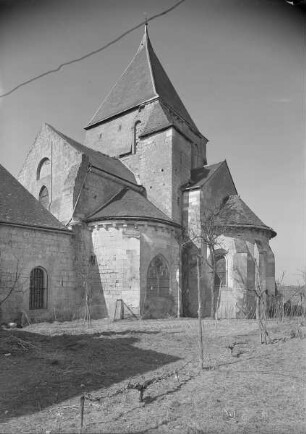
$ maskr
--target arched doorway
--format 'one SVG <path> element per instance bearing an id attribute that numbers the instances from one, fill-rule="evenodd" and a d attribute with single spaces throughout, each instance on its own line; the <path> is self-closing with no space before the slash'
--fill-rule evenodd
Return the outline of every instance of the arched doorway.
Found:
<path id="1" fill-rule="evenodd" d="M 162 255 L 157 255 L 159 256 L 154 257 L 151 262 L 148 268 L 147 277 L 147 297 L 151 298 L 154 297 L 166 297 L 170 295 L 170 278 L 169 269 L 167 263 L 165 259 Z"/>

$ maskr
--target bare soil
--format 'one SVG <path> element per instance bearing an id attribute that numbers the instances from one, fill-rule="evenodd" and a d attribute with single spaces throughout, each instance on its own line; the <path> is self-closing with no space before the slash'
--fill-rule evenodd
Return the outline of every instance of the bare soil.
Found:
<path id="1" fill-rule="evenodd" d="M 0 335 L 0 433 L 80 433 L 80 397 L 85 394 L 83 433 L 236 433 L 306 433 L 305 408 L 306 356 L 305 345 L 305 327 L 299 318 L 281 323 L 272 320 L 268 326 L 273 343 L 264 346 L 259 343 L 257 323 L 251 320 L 241 320 L 203 321 L 204 337 L 204 370 L 199 369 L 198 345 L 197 336 L 198 330 L 197 319 L 140 320 L 111 322 L 104 320 L 92 321 L 91 326 L 80 322 L 34 324 L 21 330 L 1 330 Z M 138 390 L 126 388 L 130 382 L 134 384 L 156 379 L 145 391 L 143 402 L 139 402 Z"/>

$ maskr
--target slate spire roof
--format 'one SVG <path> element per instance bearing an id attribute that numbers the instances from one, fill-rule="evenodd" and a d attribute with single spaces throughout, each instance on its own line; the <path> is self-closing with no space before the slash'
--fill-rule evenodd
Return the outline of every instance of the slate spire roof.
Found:
<path id="1" fill-rule="evenodd" d="M 180 118 L 184 119 L 195 132 L 200 134 L 197 128 L 167 75 L 155 53 L 151 44 L 146 27 L 144 35 L 136 54 L 126 69 L 105 99 L 89 123 L 86 128 L 87 129 L 112 117 L 154 99 L 160 99 L 165 105 L 170 107 Z"/>
<path id="2" fill-rule="evenodd" d="M 42 206 L 38 200 L 25 188 L 0 164 L 0 223 L 6 224 L 52 230 L 59 230 L 68 232 L 67 228 L 63 225 L 46 209 Z"/>

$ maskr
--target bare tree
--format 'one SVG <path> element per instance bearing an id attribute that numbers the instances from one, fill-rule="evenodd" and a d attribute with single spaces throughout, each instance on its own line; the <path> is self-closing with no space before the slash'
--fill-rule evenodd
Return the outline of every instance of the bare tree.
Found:
<path id="1" fill-rule="evenodd" d="M 245 287 L 247 292 L 254 294 L 256 301 L 256 318 L 258 322 L 258 326 L 260 339 L 260 344 L 267 344 L 271 342 L 268 331 L 267 326 L 267 290 L 265 286 L 262 281 L 262 276 L 260 271 L 260 267 L 258 262 L 247 246 L 248 257 L 253 263 L 255 271 L 255 280 L 254 287 L 248 287 L 245 281 Z"/>
<path id="2" fill-rule="evenodd" d="M 0 320 L 1 318 L 1 308 L 6 302 L 17 294 L 24 293 L 23 285 L 21 281 L 22 277 L 22 272 L 21 261 L 16 256 L 12 254 L 11 257 L 12 261 L 5 263 L 4 258 L 0 255 Z M 26 312 L 22 311 L 26 317 L 27 317 Z M 29 319 L 27 318 L 27 319 L 29 323 Z M 21 316 L 20 319 L 21 322 Z"/>
<path id="3" fill-rule="evenodd" d="M 300 299 L 301 307 L 301 311 L 304 316 L 305 314 L 305 308 L 306 290 L 306 269 L 302 270 L 299 270 L 300 282 L 299 280 L 298 287 L 298 292 Z"/>
<path id="4" fill-rule="evenodd" d="M 91 324 L 91 315 L 92 295 L 93 297 L 92 290 L 93 268 L 95 264 L 96 259 L 95 255 L 91 254 L 84 259 L 82 263 L 80 263 L 77 272 L 78 278 L 81 283 L 83 291 L 84 307 L 84 314 L 83 319 L 89 327 Z"/>
<path id="5" fill-rule="evenodd" d="M 221 204 L 215 206 L 214 208 L 206 210 L 200 217 L 200 222 L 195 223 L 196 229 L 192 228 L 188 230 L 188 235 L 189 241 L 195 245 L 197 249 L 197 253 L 201 259 L 201 265 L 205 264 L 210 271 L 211 277 L 209 287 L 211 301 L 210 316 L 215 319 L 217 310 L 220 293 L 220 285 L 216 286 L 217 278 L 217 269 L 216 265 L 217 251 L 224 248 L 221 238 L 221 236 L 225 234 L 227 230 L 226 221 L 226 217 L 222 215 L 222 220 L 220 214 L 226 201 L 225 199 Z M 209 257 L 205 254 L 205 250 L 209 252 Z M 201 277 L 201 271 L 198 275 L 198 281 Z"/>
<path id="6" fill-rule="evenodd" d="M 210 254 L 208 259 L 204 259 L 209 268 L 211 269 L 212 277 L 210 284 L 211 304 L 211 309 L 210 316 L 215 319 L 216 316 L 218 303 L 216 303 L 220 296 L 220 287 L 218 288 L 218 292 L 216 295 L 216 283 L 217 279 L 216 260 L 216 251 L 223 247 L 220 241 L 220 236 L 224 234 L 226 230 L 226 226 L 220 222 L 220 213 L 223 205 L 214 207 L 215 208 L 204 213 L 203 218 L 201 222 L 201 238 L 202 244 L 208 248 Z"/>
<path id="7" fill-rule="evenodd" d="M 194 235 L 194 232 L 190 230 L 184 229 L 182 232 L 181 236 L 177 238 L 177 240 L 181 247 L 183 251 L 192 248 L 196 248 L 196 260 L 197 280 L 198 312 L 197 310 L 198 318 L 198 323 L 199 333 L 198 337 L 199 349 L 199 357 L 200 369 L 203 369 L 204 363 L 203 335 L 202 322 L 202 301 L 201 278 L 201 266 L 202 258 L 201 247 L 196 244 L 198 240 L 197 235 L 198 234 Z"/>
<path id="8" fill-rule="evenodd" d="M 281 278 L 276 281 L 277 296 L 275 312 L 279 318 L 280 317 L 282 321 L 285 315 L 290 316 L 301 315 L 305 315 L 306 285 L 306 270 L 298 270 L 297 274 L 298 276 L 298 281 L 296 285 L 284 285 L 283 281 L 285 275 L 284 271 Z"/>
<path id="9" fill-rule="evenodd" d="M 255 293 L 256 297 L 257 304 L 256 315 L 258 322 L 260 336 L 260 340 L 261 344 L 266 344 L 271 342 L 267 328 L 267 306 L 266 302 L 267 296 L 266 298 L 267 293 L 266 288 L 263 287 L 258 263 L 256 259 L 252 256 L 255 266 L 255 273 L 256 273 L 254 293 Z"/>
<path id="10" fill-rule="evenodd" d="M 211 317 L 214 318 L 216 313 L 217 307 L 215 292 L 215 285 L 217 272 L 216 267 L 216 251 L 223 247 L 219 237 L 224 234 L 226 230 L 226 226 L 222 222 L 220 218 L 220 213 L 226 201 L 225 199 L 220 205 L 216 206 L 212 209 L 208 210 L 200 216 L 200 221 L 194 221 L 194 227 L 186 228 L 183 232 L 181 243 L 182 248 L 194 248 L 196 252 L 197 288 L 198 302 L 198 312 L 199 338 L 199 350 L 200 366 L 203 370 L 203 353 L 204 355 L 203 342 L 202 313 L 203 309 L 202 304 L 203 292 L 201 286 L 201 280 L 203 273 L 203 262 L 207 265 L 211 271 L 212 277 L 210 284 L 211 306 Z M 206 253 L 208 248 L 210 254 L 208 259 Z"/>
<path id="11" fill-rule="evenodd" d="M 199 336 L 199 341 L 200 361 L 200 368 L 203 369 L 204 361 L 203 340 L 202 318 L 202 305 L 201 286 L 200 282 L 201 283 L 200 279 L 201 279 L 200 269 L 201 259 L 201 255 L 197 255 L 197 283 L 198 303 L 198 316 Z"/>
<path id="12" fill-rule="evenodd" d="M 0 306 L 6 302 L 12 295 L 12 294 L 18 290 L 20 290 L 21 268 L 20 261 L 17 257 L 16 260 L 14 270 L 10 271 L 7 271 L 4 265 L 4 261 L 2 260 L 0 255 Z"/>

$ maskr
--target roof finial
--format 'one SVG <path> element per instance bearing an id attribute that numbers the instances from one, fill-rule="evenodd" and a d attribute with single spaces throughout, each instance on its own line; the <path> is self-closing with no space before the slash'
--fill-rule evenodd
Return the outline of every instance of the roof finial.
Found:
<path id="1" fill-rule="evenodd" d="M 148 19 L 147 14 L 148 13 L 144 12 L 145 22 L 145 33 L 148 37 Z"/>

